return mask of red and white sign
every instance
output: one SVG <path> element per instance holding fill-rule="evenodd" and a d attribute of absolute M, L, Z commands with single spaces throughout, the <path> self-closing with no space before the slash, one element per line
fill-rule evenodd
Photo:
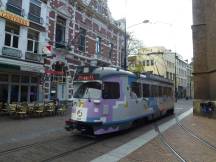
<path fill-rule="evenodd" d="M 48 74 L 60 75 L 64 75 L 64 72 L 62 71 L 49 70 L 45 70 L 45 73 Z"/>
<path fill-rule="evenodd" d="M 52 45 L 50 45 L 48 44 L 47 46 L 43 47 L 42 52 L 47 55 L 51 55 L 52 51 Z"/>

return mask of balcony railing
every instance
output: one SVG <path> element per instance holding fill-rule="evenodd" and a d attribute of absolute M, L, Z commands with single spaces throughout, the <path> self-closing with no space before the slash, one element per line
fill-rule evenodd
<path fill-rule="evenodd" d="M 41 62 L 42 60 L 42 56 L 41 55 L 29 52 L 26 52 L 25 55 L 25 59 L 28 60 L 37 62 Z"/>
<path fill-rule="evenodd" d="M 43 24 L 43 18 L 38 16 L 31 13 L 29 13 L 28 16 L 29 19 L 37 23 L 42 24 Z"/>
<path fill-rule="evenodd" d="M 22 57 L 22 53 L 21 50 L 16 49 L 8 47 L 3 47 L 2 50 L 2 55 L 5 56 L 15 58 L 21 58 Z"/>
<path fill-rule="evenodd" d="M 10 3 L 7 3 L 6 7 L 7 5 L 7 10 L 18 15 L 23 16 L 24 12 L 25 11 L 21 8 Z"/>

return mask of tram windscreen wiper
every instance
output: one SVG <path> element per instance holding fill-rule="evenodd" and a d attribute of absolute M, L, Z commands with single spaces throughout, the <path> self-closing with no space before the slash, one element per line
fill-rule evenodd
<path fill-rule="evenodd" d="M 89 88 L 86 89 L 86 94 L 88 97 L 88 101 L 91 102 L 91 98 L 89 90 Z"/>

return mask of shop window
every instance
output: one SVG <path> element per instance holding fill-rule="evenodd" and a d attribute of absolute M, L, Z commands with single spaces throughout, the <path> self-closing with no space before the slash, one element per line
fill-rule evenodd
<path fill-rule="evenodd" d="M 102 95 L 103 99 L 116 99 L 120 98 L 120 87 L 119 83 L 115 82 L 104 82 L 103 85 Z"/>
<path fill-rule="evenodd" d="M 57 16 L 56 27 L 56 40 L 55 38 L 56 44 L 56 48 L 60 48 L 65 47 L 65 37 L 66 23 L 66 19 L 63 18 L 59 16 Z"/>
<path fill-rule="evenodd" d="M 8 75 L 6 74 L 0 74 L 0 81 L 3 82 L 7 82 L 8 80 Z"/>
<path fill-rule="evenodd" d="M 7 21 L 6 20 L 5 33 L 5 45 L 10 47 L 17 48 L 18 48 L 19 38 L 19 32 L 20 28 L 17 24 Z"/>
<path fill-rule="evenodd" d="M 31 79 L 31 83 L 38 83 L 38 78 L 36 77 L 32 77 Z"/>
<path fill-rule="evenodd" d="M 38 23 L 42 23 L 42 20 L 40 16 L 41 14 L 41 2 L 38 0 L 32 0 L 30 1 L 29 14 L 29 19 L 33 21 Z"/>
<path fill-rule="evenodd" d="M 143 97 L 149 97 L 150 96 L 150 92 L 149 85 L 147 84 L 143 84 Z"/>
<path fill-rule="evenodd" d="M 39 33 L 33 30 L 29 29 L 28 32 L 28 38 L 27 51 L 33 53 L 38 53 L 38 49 L 39 43 L 38 44 L 39 37 Z"/>
<path fill-rule="evenodd" d="M 38 101 L 37 100 L 38 94 L 38 90 L 37 86 L 31 86 L 30 91 L 30 102 Z"/>
<path fill-rule="evenodd" d="M 12 85 L 11 88 L 11 102 L 18 102 L 19 90 L 19 86 L 17 85 Z"/>
<path fill-rule="evenodd" d="M 86 36 L 86 30 L 82 28 L 80 28 L 79 35 L 79 49 L 80 51 L 85 52 L 85 48 Z"/>
<path fill-rule="evenodd" d="M 17 75 L 13 75 L 12 78 L 12 82 L 17 83 L 19 83 L 20 76 Z"/>
<path fill-rule="evenodd" d="M 131 94 L 129 94 L 133 97 L 132 98 L 136 97 L 135 98 L 137 97 L 140 98 L 141 96 L 141 84 L 136 82 L 132 82 L 131 89 Z"/>
<path fill-rule="evenodd" d="M 28 98 L 28 86 L 21 86 L 21 94 L 20 101 L 23 102 L 27 102 Z"/>
<path fill-rule="evenodd" d="M 100 37 L 96 37 L 96 54 L 99 55 L 101 54 L 101 38 Z"/>
<path fill-rule="evenodd" d="M 22 76 L 21 78 L 21 82 L 24 83 L 29 83 L 29 76 Z"/>
<path fill-rule="evenodd" d="M 6 103 L 8 99 L 8 84 L 0 84 L 0 102 L 2 102 Z"/>

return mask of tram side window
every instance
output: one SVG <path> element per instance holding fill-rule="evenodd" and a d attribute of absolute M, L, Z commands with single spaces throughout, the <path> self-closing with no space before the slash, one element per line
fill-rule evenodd
<path fill-rule="evenodd" d="M 165 92 L 164 91 L 165 96 L 172 96 L 172 89 L 167 87 L 164 88 Z"/>
<path fill-rule="evenodd" d="M 131 96 L 133 93 L 137 96 L 136 97 L 140 98 L 141 96 L 141 84 L 136 82 L 132 82 L 131 89 Z"/>
<path fill-rule="evenodd" d="M 120 97 L 120 87 L 119 83 L 115 82 L 104 82 L 103 84 L 103 88 L 102 95 L 103 99 L 119 99 Z"/>
<path fill-rule="evenodd" d="M 173 95 L 172 92 L 172 88 L 167 88 L 168 94 L 168 96 L 172 96 Z"/>
<path fill-rule="evenodd" d="M 163 87 L 159 86 L 159 97 L 163 96 Z"/>
<path fill-rule="evenodd" d="M 149 88 L 151 87 L 147 84 L 143 84 L 143 97 L 149 97 L 150 95 L 150 91 Z"/>
<path fill-rule="evenodd" d="M 159 87 L 154 85 L 152 85 L 151 88 L 151 97 L 158 97 L 159 95 Z"/>

